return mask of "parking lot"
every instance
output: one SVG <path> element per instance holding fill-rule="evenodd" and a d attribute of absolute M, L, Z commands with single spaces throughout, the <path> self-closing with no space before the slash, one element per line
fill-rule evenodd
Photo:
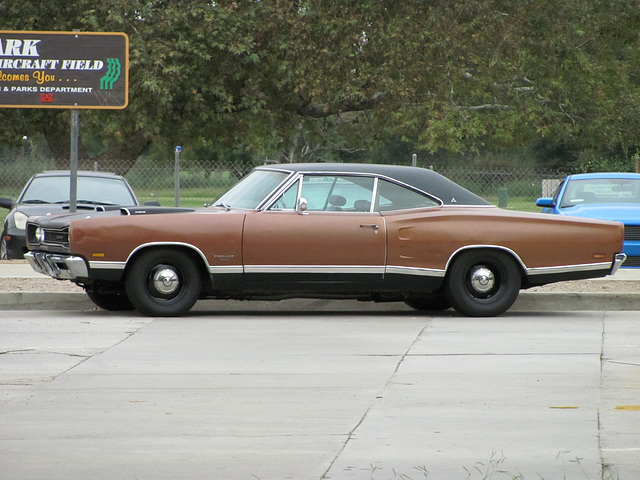
<path fill-rule="evenodd" d="M 96 311 L 5 311 L 0 322 L 0 451 L 0 469 L 4 478 L 80 478 L 373 479 L 412 478 L 637 479 L 640 474 L 640 368 L 638 312 L 515 312 L 493 319 L 468 319 L 449 313 L 426 318 L 408 310 L 361 311 L 357 302 L 292 301 L 266 305 L 244 304 L 234 311 L 215 309 L 216 302 L 200 302 L 198 309 L 182 319 L 158 319 Z"/>

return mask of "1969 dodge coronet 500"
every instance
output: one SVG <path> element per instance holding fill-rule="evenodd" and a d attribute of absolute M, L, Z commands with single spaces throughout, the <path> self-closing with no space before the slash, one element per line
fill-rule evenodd
<path fill-rule="evenodd" d="M 210 206 L 196 209 L 135 207 L 112 211 L 31 218 L 27 223 L 28 261 L 36 271 L 80 284 L 97 305 L 108 310 L 136 309 L 151 316 L 173 316 L 185 314 L 199 298 L 237 299 L 344 298 L 377 301 L 402 301 L 419 310 L 442 310 L 450 307 L 469 316 L 491 316 L 503 313 L 515 302 L 520 289 L 558 281 L 613 275 L 622 262 L 623 224 L 615 222 L 507 211 L 494 206 L 433 171 L 413 167 L 343 164 L 289 164 L 258 167 Z"/>

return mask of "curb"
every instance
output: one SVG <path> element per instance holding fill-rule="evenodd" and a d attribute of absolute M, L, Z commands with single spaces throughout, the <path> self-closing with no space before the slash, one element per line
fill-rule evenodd
<path fill-rule="evenodd" d="M 631 311 L 640 310 L 640 293 L 575 293 L 571 292 L 561 293 L 544 293 L 522 292 L 509 311 Z M 397 302 L 383 303 L 337 300 L 333 301 L 327 300 L 294 299 L 273 302 L 257 301 L 207 300 L 215 303 L 210 308 L 216 311 L 288 310 L 321 311 L 338 311 L 351 310 L 361 312 L 373 312 L 407 310 L 412 311 L 409 307 Z M 97 308 L 85 293 L 8 292 L 2 292 L 0 296 L 0 310 L 92 310 Z"/>
<path fill-rule="evenodd" d="M 543 293 L 521 292 L 515 303 L 509 311 L 564 311 L 568 310 L 577 311 L 631 311 L 640 310 L 640 293 L 579 293 L 575 292 L 553 293 Z"/>
<path fill-rule="evenodd" d="M 85 293 L 58 293 L 36 292 L 4 292 L 0 294 L 0 310 L 90 310 L 96 307 Z"/>

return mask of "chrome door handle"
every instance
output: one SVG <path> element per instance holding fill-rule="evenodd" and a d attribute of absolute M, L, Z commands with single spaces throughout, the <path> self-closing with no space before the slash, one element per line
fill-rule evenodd
<path fill-rule="evenodd" d="M 369 227 L 375 229 L 379 229 L 379 224 L 361 224 L 360 227 Z"/>

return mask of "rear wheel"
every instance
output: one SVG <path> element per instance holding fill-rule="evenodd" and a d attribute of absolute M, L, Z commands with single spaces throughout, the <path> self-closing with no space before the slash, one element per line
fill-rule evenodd
<path fill-rule="evenodd" d="M 201 276 L 197 265 L 190 255 L 183 251 L 168 249 L 159 249 L 142 253 L 127 270 L 125 277 L 125 287 L 127 295 L 134 307 L 144 314 L 152 316 L 179 316 L 189 311 L 198 299 L 201 291 Z"/>
<path fill-rule="evenodd" d="M 404 301 L 409 307 L 422 311 L 444 311 L 452 306 L 442 291 L 425 294 L 413 294 L 407 295 Z"/>
<path fill-rule="evenodd" d="M 445 283 L 447 297 L 454 309 L 463 314 L 476 317 L 495 316 L 503 313 L 511 307 L 518 296 L 521 285 L 521 277 L 519 267 L 511 256 L 504 252 L 493 250 L 470 250 L 462 253 L 456 258 L 447 275 Z"/>

